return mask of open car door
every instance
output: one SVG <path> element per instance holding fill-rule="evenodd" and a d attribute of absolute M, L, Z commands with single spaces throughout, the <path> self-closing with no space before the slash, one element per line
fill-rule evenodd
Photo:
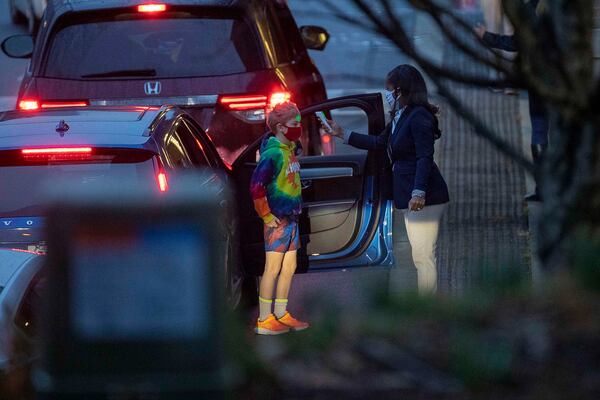
<path fill-rule="evenodd" d="M 323 135 L 321 139 L 323 148 L 328 146 L 333 154 L 327 155 L 298 156 L 301 165 L 302 193 L 304 206 L 300 221 L 301 248 L 298 253 L 298 272 L 349 267 L 393 264 L 391 202 L 387 201 L 383 184 L 386 159 L 385 152 L 356 149 L 329 135 Z M 262 275 L 265 260 L 262 221 L 256 214 L 249 191 L 250 179 L 259 158 L 260 140 L 252 145 L 237 159 L 232 168 L 236 184 L 240 223 L 242 261 L 247 274 Z M 385 120 L 381 95 L 378 93 L 343 97 L 329 100 L 312 105 L 302 110 L 303 137 L 308 135 L 308 129 L 318 125 L 315 112 L 322 111 L 346 129 L 364 134 L 377 135 L 384 130 Z"/>

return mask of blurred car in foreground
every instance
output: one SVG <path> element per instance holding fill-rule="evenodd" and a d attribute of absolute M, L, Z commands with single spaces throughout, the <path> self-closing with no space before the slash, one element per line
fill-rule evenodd
<path fill-rule="evenodd" d="M 12 22 L 16 24 L 27 23 L 28 31 L 34 35 L 37 31 L 44 12 L 47 5 L 47 0 L 9 0 L 10 14 Z"/>
<path fill-rule="evenodd" d="M 2 48 L 7 55 L 21 58 L 32 57 L 31 64 L 23 79 L 17 101 L 18 109 L 32 109 L 73 106 L 158 105 L 167 104 L 194 105 L 193 116 L 212 139 L 223 160 L 230 166 L 246 147 L 265 132 L 265 110 L 274 105 L 291 99 L 301 107 L 326 99 L 326 92 L 322 77 L 307 52 L 307 48 L 323 50 L 330 36 L 323 28 L 312 26 L 298 27 L 285 1 L 277 0 L 256 1 L 248 0 L 164 0 L 153 2 L 134 0 L 65 0 L 49 4 L 34 49 L 32 38 L 19 35 L 5 39 Z M 316 124 L 304 130 L 302 142 L 308 154 L 330 154 L 331 140 L 323 143 Z"/>
<path fill-rule="evenodd" d="M 34 316 L 35 308 L 45 283 L 44 257 L 33 252 L 4 249 L 0 249 L 0 374 L 5 373 L 16 367 L 29 363 L 32 356 L 37 322 Z"/>

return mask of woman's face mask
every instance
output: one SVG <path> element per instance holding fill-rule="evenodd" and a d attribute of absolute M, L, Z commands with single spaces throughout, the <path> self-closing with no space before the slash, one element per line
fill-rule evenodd
<path fill-rule="evenodd" d="M 393 108 L 396 101 L 394 94 L 394 91 L 391 91 L 386 89 L 385 92 L 385 98 L 391 109 L 392 108 Z"/>

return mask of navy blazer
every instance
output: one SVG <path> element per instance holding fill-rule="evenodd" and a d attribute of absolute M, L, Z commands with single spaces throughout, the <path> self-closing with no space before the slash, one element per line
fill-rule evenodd
<path fill-rule="evenodd" d="M 437 129 L 437 120 L 431 112 L 422 106 L 418 106 L 405 109 L 392 134 L 390 128 L 385 129 L 379 136 L 365 135 L 352 132 L 348 139 L 348 143 L 355 147 L 368 150 L 383 150 L 386 158 L 388 145 L 391 145 L 392 165 L 391 183 L 395 208 L 402 209 L 407 208 L 414 189 L 426 192 L 426 206 L 446 203 L 450 200 L 447 185 L 433 159 L 434 153 L 435 130 Z"/>

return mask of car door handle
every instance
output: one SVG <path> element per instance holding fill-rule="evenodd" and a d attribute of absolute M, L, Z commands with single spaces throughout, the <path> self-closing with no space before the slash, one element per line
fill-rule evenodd
<path fill-rule="evenodd" d="M 308 179 L 303 179 L 305 180 L 301 180 L 301 188 L 304 189 L 302 190 L 307 189 L 312 186 L 312 180 Z"/>
<path fill-rule="evenodd" d="M 306 180 L 311 179 L 325 179 L 345 177 L 350 177 L 354 176 L 353 168 L 349 167 L 324 167 L 322 168 L 307 168 L 301 169 L 300 174 L 301 178 Z"/>

